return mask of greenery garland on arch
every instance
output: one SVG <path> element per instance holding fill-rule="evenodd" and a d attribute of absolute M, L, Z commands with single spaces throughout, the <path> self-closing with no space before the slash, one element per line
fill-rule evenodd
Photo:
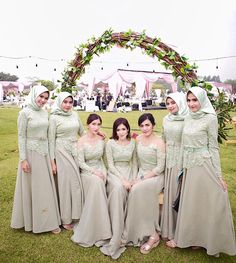
<path fill-rule="evenodd" d="M 98 38 L 93 37 L 85 43 L 81 44 L 77 50 L 75 57 L 69 64 L 67 69 L 63 72 L 63 80 L 61 84 L 61 90 L 71 92 L 76 85 L 76 80 L 80 78 L 85 72 L 85 67 L 89 65 L 94 56 L 108 52 L 116 45 L 123 48 L 128 49 L 131 51 L 138 47 L 142 49 L 147 56 L 156 57 L 160 64 L 164 66 L 166 70 L 170 70 L 175 80 L 181 81 L 184 87 L 191 86 L 200 86 L 206 89 L 210 98 L 212 95 L 208 92 L 213 88 L 210 84 L 206 82 L 198 80 L 195 70 L 198 66 L 196 64 L 190 65 L 187 58 L 178 54 L 176 51 L 161 41 L 161 39 L 156 37 L 152 38 L 146 35 L 145 31 L 138 33 L 131 30 L 124 32 L 114 33 L 112 29 L 107 30 Z M 233 106 L 230 104 L 224 102 L 224 95 L 220 94 L 218 101 L 212 101 L 218 115 L 219 129 L 218 141 L 222 143 L 222 139 L 227 139 L 227 129 L 226 124 L 231 118 L 229 113 Z"/>

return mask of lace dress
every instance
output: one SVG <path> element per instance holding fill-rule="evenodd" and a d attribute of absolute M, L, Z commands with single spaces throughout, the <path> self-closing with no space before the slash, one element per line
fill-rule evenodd
<path fill-rule="evenodd" d="M 48 113 L 42 109 L 37 111 L 27 108 L 26 108 L 19 112 L 18 123 L 18 139 L 20 160 L 27 160 L 30 166 L 31 172 L 29 173 L 24 173 L 21 168 L 21 163 L 19 163 L 16 184 L 13 207 L 11 226 L 13 228 L 25 228 L 25 231 L 32 231 L 35 233 L 47 232 L 58 228 L 60 224 L 60 219 L 57 200 L 56 191 L 49 158 L 47 133 L 48 129 Z"/>
<path fill-rule="evenodd" d="M 56 160 L 57 170 L 57 176 L 59 196 L 59 200 L 61 219 L 63 224 L 70 224 L 74 220 L 79 220 L 82 210 L 83 196 L 82 183 L 80 175 L 78 162 L 77 155 L 77 148 L 78 134 L 81 135 L 85 132 L 81 121 L 76 112 L 71 113 L 73 114 L 67 116 L 61 115 L 51 115 L 49 123 L 49 142 L 50 154 L 51 160 Z"/>
<path fill-rule="evenodd" d="M 129 192 L 125 189 L 122 183 L 122 179 L 131 180 L 136 178 L 137 174 L 137 163 L 135 141 L 131 140 L 127 146 L 119 145 L 116 141 L 112 139 L 107 142 L 106 148 L 106 152 L 108 167 L 108 176 L 107 180 L 108 182 L 107 187 L 109 212 L 111 221 L 112 229 L 112 237 L 110 241 L 105 246 L 101 247 L 101 251 L 105 254 L 110 256 L 114 259 L 116 259 L 125 251 L 125 247 L 121 247 L 121 237 L 124 229 L 125 211 L 126 204 Z"/>
<path fill-rule="evenodd" d="M 164 118 L 163 123 L 163 135 L 166 145 L 166 164 L 164 182 L 164 201 L 163 205 L 161 225 L 162 235 L 163 238 L 173 239 L 175 231 L 177 218 L 177 213 L 172 207 L 173 201 L 175 200 L 177 187 L 178 184 L 177 179 L 180 169 L 181 145 L 182 132 L 183 128 L 184 121 L 179 120 L 175 121 L 169 121 L 168 118 Z"/>
<path fill-rule="evenodd" d="M 81 170 L 81 176 L 83 185 L 84 195 L 84 203 L 82 212 L 81 217 L 79 223 L 75 225 L 74 229 L 74 233 L 72 237 L 72 241 L 84 247 L 90 247 L 94 245 L 99 246 L 103 245 L 105 241 L 111 238 L 111 231 L 110 220 L 108 210 L 107 198 L 106 193 L 105 182 L 101 178 L 91 173 L 92 169 L 95 169 L 101 171 L 106 175 L 106 171 L 103 160 L 104 148 L 104 140 L 100 140 L 96 145 L 91 145 L 85 142 L 78 150 L 78 157 L 79 163 Z"/>
<path fill-rule="evenodd" d="M 219 152 L 217 139 L 218 131 L 218 126 L 217 117 L 211 114 L 206 114 L 198 119 L 194 119 L 190 116 L 186 117 L 183 132 L 183 166 L 185 170 L 182 187 L 179 212 L 174 240 L 178 247 L 182 248 L 192 246 L 197 246 L 204 247 L 209 255 L 215 255 L 221 252 L 231 255 L 236 255 L 236 249 L 235 236 L 231 210 L 227 191 L 224 192 L 218 178 L 221 174 Z"/>
<path fill-rule="evenodd" d="M 165 153 L 160 150 L 156 145 L 150 144 L 146 146 L 141 144 L 142 143 L 137 143 L 137 154 L 139 163 L 139 167 L 138 178 L 145 175 L 148 171 L 152 170 L 155 172 L 156 176 L 142 181 L 134 185 L 131 190 L 128 197 L 127 206 L 127 214 L 125 222 L 125 227 L 122 239 L 128 244 L 131 244 L 135 246 L 139 246 L 151 235 L 156 231 L 159 232 L 161 231 L 159 223 L 159 218 L 160 214 L 159 207 L 159 201 L 158 194 L 162 191 L 163 187 L 164 172 L 165 164 Z"/>

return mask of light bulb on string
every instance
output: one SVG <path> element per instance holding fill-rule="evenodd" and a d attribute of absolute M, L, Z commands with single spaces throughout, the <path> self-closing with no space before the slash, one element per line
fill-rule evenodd
<path fill-rule="evenodd" d="M 216 61 L 216 68 L 218 71 L 219 66 L 218 68 L 218 58 Z"/>
<path fill-rule="evenodd" d="M 20 68 L 18 67 L 20 66 L 16 65 L 16 69 Z"/>

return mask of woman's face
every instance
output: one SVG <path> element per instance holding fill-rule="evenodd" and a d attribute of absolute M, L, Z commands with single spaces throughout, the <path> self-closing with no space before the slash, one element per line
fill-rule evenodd
<path fill-rule="evenodd" d="M 37 97 L 35 101 L 38 107 L 42 108 L 47 102 L 49 97 L 49 96 L 48 92 L 43 92 L 45 93 L 42 93 Z"/>
<path fill-rule="evenodd" d="M 154 127 L 151 122 L 151 121 L 147 119 L 141 123 L 140 128 L 143 135 L 147 137 L 151 135 L 153 131 L 153 127 Z"/>
<path fill-rule="evenodd" d="M 73 99 L 70 97 L 68 97 L 64 99 L 61 105 L 61 107 L 64 112 L 68 112 L 72 109 L 73 103 Z"/>
<path fill-rule="evenodd" d="M 96 134 L 99 132 L 101 125 L 101 123 L 99 119 L 97 119 L 93 121 L 89 124 L 88 123 L 88 128 L 91 133 L 95 135 Z"/>
<path fill-rule="evenodd" d="M 128 131 L 128 130 L 124 124 L 120 124 L 117 128 L 116 132 L 119 140 L 123 140 L 127 139 Z"/>
<path fill-rule="evenodd" d="M 172 114 L 174 114 L 178 112 L 179 110 L 178 106 L 175 101 L 171 98 L 167 98 L 166 103 L 167 110 Z"/>
<path fill-rule="evenodd" d="M 191 112 L 197 112 L 201 107 L 201 106 L 196 96 L 193 95 L 193 93 L 189 92 L 187 96 L 187 103 L 189 108 Z"/>

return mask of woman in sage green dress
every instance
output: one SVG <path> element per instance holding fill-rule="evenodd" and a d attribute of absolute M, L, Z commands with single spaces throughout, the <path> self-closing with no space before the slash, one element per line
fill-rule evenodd
<path fill-rule="evenodd" d="M 220 163 L 218 141 L 217 142 L 218 132 L 218 125 L 216 113 L 209 100 L 206 91 L 199 87 L 191 87 L 187 94 L 187 102 L 190 112 L 189 116 L 186 117 L 184 122 L 182 148 L 183 148 L 183 164 L 184 172 L 181 191 L 180 204 L 175 235 L 174 239 L 167 242 L 167 246 L 184 248 L 187 247 L 201 247 L 205 248 L 208 255 L 213 255 L 218 257 L 220 252 L 232 255 L 236 255 L 236 248 L 235 235 L 231 209 L 228 197 L 227 187 L 222 177 Z"/>
<path fill-rule="evenodd" d="M 174 200 L 175 200 L 178 183 L 178 175 L 179 173 L 181 160 L 180 159 L 181 143 L 184 120 L 188 112 L 186 100 L 186 96 L 182 93 L 176 92 L 168 95 L 166 99 L 166 106 L 169 114 L 164 117 L 163 122 L 163 136 L 166 146 L 166 164 L 164 180 L 164 200 L 162 214 L 161 226 L 162 234 L 162 238 L 172 240 L 174 236 L 177 218 L 177 213 L 172 207 Z"/>
<path fill-rule="evenodd" d="M 130 132 L 130 126 L 126 118 L 117 118 L 113 124 L 113 133 L 111 139 L 107 142 L 106 149 L 106 153 L 108 168 L 107 188 L 108 198 L 108 204 L 111 223 L 112 233 L 112 237 L 110 241 L 99 249 L 106 255 L 110 255 L 113 259 L 117 259 L 125 250 L 125 246 L 121 246 L 121 237 L 124 229 L 125 211 L 126 204 L 128 196 L 130 190 L 132 185 L 132 181 L 136 178 L 137 174 L 137 163 L 135 141 L 131 139 Z"/>
<path fill-rule="evenodd" d="M 105 143 L 99 132 L 102 121 L 100 116 L 96 114 L 90 114 L 87 120 L 88 132 L 78 140 L 78 158 L 80 167 L 84 193 L 84 204 L 80 220 L 74 227 L 74 233 L 71 238 L 73 242 L 84 247 L 90 247 L 94 245 L 101 247 L 111 236 L 111 231 L 110 220 L 108 210 L 108 204 L 105 185 L 107 174 L 103 159 Z"/>
<path fill-rule="evenodd" d="M 81 215 L 83 199 L 82 183 L 79 170 L 77 155 L 77 148 L 78 134 L 83 136 L 84 130 L 81 120 L 76 112 L 72 111 L 73 103 L 73 98 L 71 94 L 67 92 L 61 92 L 56 99 L 52 109 L 49 124 L 49 137 L 50 155 L 54 174 L 57 175 L 59 202 L 60 212 L 62 224 L 63 227 L 68 230 L 72 230 L 72 221 L 78 221 Z"/>
<path fill-rule="evenodd" d="M 56 234 L 61 232 L 59 226 L 61 224 L 60 219 L 56 192 L 49 155 L 48 146 L 48 112 L 42 108 L 46 103 L 49 97 L 49 92 L 47 88 L 43 86 L 34 86 L 31 90 L 28 99 L 27 107 L 19 112 L 18 123 L 18 139 L 20 160 L 18 168 L 11 223 L 11 227 L 16 229 L 24 227 L 25 231 L 31 231 L 34 233 L 39 233 L 51 231 Z"/>
<path fill-rule="evenodd" d="M 150 252 L 152 248 L 157 246 L 160 241 L 160 234 L 161 230 L 159 222 L 160 211 L 159 210 L 159 199 L 158 197 L 163 188 L 163 184 L 165 164 L 165 144 L 161 137 L 157 136 L 154 132 L 155 120 L 152 114 L 146 113 L 140 116 L 138 121 L 142 134 L 137 137 L 137 154 L 139 165 L 139 169 L 137 179 L 133 181 L 132 187 L 129 193 L 127 204 L 127 213 L 125 221 L 125 226 L 123 234 L 123 242 L 125 242 L 129 245 L 140 246 L 140 252 L 146 254 Z"/>

